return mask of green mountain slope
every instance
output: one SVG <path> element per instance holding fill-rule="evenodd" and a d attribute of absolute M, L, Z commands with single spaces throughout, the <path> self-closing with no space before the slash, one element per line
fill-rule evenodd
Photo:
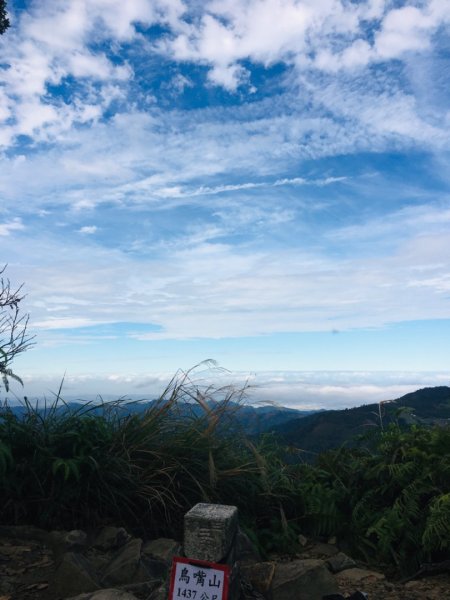
<path fill-rule="evenodd" d="M 282 442 L 309 452 L 319 452 L 337 447 L 343 444 L 353 444 L 355 436 L 367 433 L 374 428 L 386 427 L 390 422 L 397 421 L 401 424 L 441 424 L 450 423 L 450 387 L 440 386 L 441 387 L 425 388 L 408 394 L 396 400 L 377 404 L 369 404 L 350 409 L 325 411 L 288 421 L 281 426 L 275 426 L 270 429 L 276 433 Z"/>

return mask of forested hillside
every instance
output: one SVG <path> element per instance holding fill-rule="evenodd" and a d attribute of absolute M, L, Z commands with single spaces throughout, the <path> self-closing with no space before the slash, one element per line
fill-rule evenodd
<path fill-rule="evenodd" d="M 404 425 L 418 424 L 425 425 L 435 424 L 440 425 L 450 422 L 450 387 L 440 386 L 431 388 L 425 388 L 406 395 L 397 400 L 365 405 L 349 409 L 318 412 L 301 419 L 294 419 L 280 426 L 275 426 L 271 429 L 277 434 L 282 442 L 309 452 L 319 452 L 338 447 L 343 444 L 354 445 L 356 437 L 367 434 L 374 429 L 382 429 L 393 423 Z"/>

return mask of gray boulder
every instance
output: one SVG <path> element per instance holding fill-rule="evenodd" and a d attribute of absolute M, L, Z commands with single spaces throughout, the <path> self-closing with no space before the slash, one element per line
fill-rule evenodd
<path fill-rule="evenodd" d="M 367 580 L 371 582 L 385 579 L 385 577 L 382 573 L 366 569 L 358 568 L 350 568 L 337 575 L 336 578 L 339 581 L 347 580 L 355 583 L 359 583 L 363 582 Z"/>
<path fill-rule="evenodd" d="M 95 574 L 89 562 L 80 554 L 72 552 L 66 552 L 63 556 L 61 561 L 58 566 L 50 583 L 48 590 L 51 597 L 66 597 L 71 596 L 85 592 L 92 592 L 101 588 Z"/>
<path fill-rule="evenodd" d="M 321 560 L 307 559 L 277 564 L 272 583 L 272 600 L 322 600 L 323 596 L 336 593 L 338 592 L 338 585 L 334 578 Z"/>
<path fill-rule="evenodd" d="M 329 568 L 332 573 L 338 573 L 347 569 L 351 568 L 356 567 L 356 562 L 351 558 L 344 553 L 340 552 L 327 560 L 327 564 Z"/>
<path fill-rule="evenodd" d="M 105 589 L 92 593 L 78 595 L 65 600 L 137 600 L 135 596 L 127 591 L 115 589 L 111 588 L 112 589 Z"/>
<path fill-rule="evenodd" d="M 105 569 L 101 578 L 102 585 L 114 586 L 134 582 L 140 563 L 142 540 L 138 538 L 132 539 L 120 549 L 112 560 Z"/>
<path fill-rule="evenodd" d="M 181 551 L 181 544 L 173 539 L 165 538 L 158 538 L 158 539 L 149 541 L 144 544 L 142 548 L 142 554 L 147 557 L 163 561 L 168 565 L 170 565 L 174 556 L 180 555 Z"/>
<path fill-rule="evenodd" d="M 265 596 L 269 594 L 271 588 L 276 566 L 276 562 L 261 562 L 259 563 L 249 564 L 241 566 L 241 576 L 243 580 L 249 583 L 252 589 Z"/>
<path fill-rule="evenodd" d="M 339 552 L 338 548 L 334 545 L 323 543 L 316 543 L 309 549 L 308 554 L 315 558 L 326 558 L 331 557 L 335 555 Z"/>
<path fill-rule="evenodd" d="M 64 540 L 67 548 L 73 551 L 78 551 L 82 550 L 87 546 L 88 538 L 87 534 L 81 530 L 73 530 L 68 532 L 65 536 Z"/>
<path fill-rule="evenodd" d="M 101 530 L 93 542 L 92 547 L 104 551 L 116 550 L 126 544 L 131 538 L 127 531 L 122 527 L 107 526 Z"/>
<path fill-rule="evenodd" d="M 88 536 L 83 530 L 77 530 L 65 531 L 59 530 L 57 531 L 52 531 L 48 533 L 45 542 L 51 549 L 56 560 L 67 552 L 82 552 L 87 548 L 88 542 Z"/>

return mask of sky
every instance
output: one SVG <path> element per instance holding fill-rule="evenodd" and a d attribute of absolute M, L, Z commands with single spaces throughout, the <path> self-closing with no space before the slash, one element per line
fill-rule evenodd
<path fill-rule="evenodd" d="M 288 406 L 334 408 L 393 398 L 427 385 L 450 384 L 450 3 L 446 0 L 201 0 L 8 0 L 11 27 L 0 39 L 0 261 L 13 285 L 25 284 L 22 309 L 30 314 L 29 328 L 36 345 L 18 358 L 13 366 L 26 385 L 13 393 L 52 396 L 64 376 L 63 395 L 155 396 L 178 369 L 188 370 L 209 357 L 229 372 L 196 370 L 198 382 L 228 380 L 238 385 L 251 384 L 251 399 L 277 401 Z"/>

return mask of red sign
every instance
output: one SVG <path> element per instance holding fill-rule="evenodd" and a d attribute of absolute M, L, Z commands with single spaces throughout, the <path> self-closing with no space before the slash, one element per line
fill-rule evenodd
<path fill-rule="evenodd" d="M 180 557 L 174 557 L 172 564 L 171 577 L 169 593 L 169 600 L 228 600 L 228 594 L 230 571 L 230 566 L 221 564 Z"/>

